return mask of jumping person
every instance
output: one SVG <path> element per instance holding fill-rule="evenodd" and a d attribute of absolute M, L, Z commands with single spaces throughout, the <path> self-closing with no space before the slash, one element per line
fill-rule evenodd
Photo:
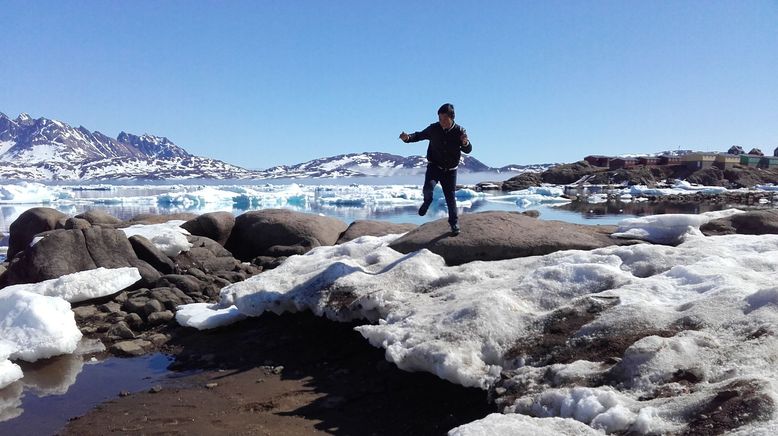
<path fill-rule="evenodd" d="M 429 140 L 426 158 L 428 162 L 423 189 L 423 202 L 418 212 L 422 217 L 426 214 L 433 198 L 433 189 L 440 181 L 446 202 L 449 217 L 448 221 L 453 235 L 458 235 L 460 231 L 455 197 L 457 170 L 462 152 L 469 154 L 473 149 L 464 128 L 454 122 L 455 114 L 454 106 L 449 103 L 445 103 L 437 111 L 439 121 L 430 125 L 422 131 L 408 134 L 403 131 L 399 137 L 405 143 L 417 142 L 423 140 Z"/>

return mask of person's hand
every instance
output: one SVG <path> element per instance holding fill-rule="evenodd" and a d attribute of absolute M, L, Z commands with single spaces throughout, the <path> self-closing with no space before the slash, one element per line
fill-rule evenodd
<path fill-rule="evenodd" d="M 404 142 L 407 142 L 410 137 L 408 134 L 403 131 L 400 135 L 399 138 L 400 139 Z"/>
<path fill-rule="evenodd" d="M 463 146 L 467 146 L 469 143 L 469 139 L 467 134 L 464 130 L 460 138 Z"/>

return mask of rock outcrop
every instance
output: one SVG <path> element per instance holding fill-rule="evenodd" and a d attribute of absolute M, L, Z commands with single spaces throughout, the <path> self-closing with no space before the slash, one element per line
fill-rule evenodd
<path fill-rule="evenodd" d="M 351 223 L 346 230 L 337 241 L 336 244 L 342 244 L 362 236 L 383 236 L 391 234 L 397 234 L 406 233 L 416 228 L 416 224 L 400 224 L 381 221 L 365 220 L 358 220 Z"/>
<path fill-rule="evenodd" d="M 182 224 L 181 227 L 187 230 L 193 235 L 207 237 L 217 242 L 223 246 L 229 237 L 235 224 L 235 217 L 232 213 L 222 211 L 203 214 Z"/>
<path fill-rule="evenodd" d="M 251 260 L 259 256 L 279 257 L 305 253 L 311 249 L 318 246 L 335 244 L 348 225 L 340 220 L 329 217 L 303 213 L 282 209 L 266 209 L 257 211 L 250 211 L 238 216 L 230 236 L 224 247 L 237 258 L 246 261 Z"/>
<path fill-rule="evenodd" d="M 766 234 L 778 234 L 778 210 L 771 209 L 769 210 L 759 210 L 747 212 L 713 220 L 705 224 L 700 227 L 701 232 L 707 236 L 715 235 L 738 234 L 749 234 L 753 235 Z"/>
<path fill-rule="evenodd" d="M 64 222 L 67 218 L 67 215 L 54 209 L 45 207 L 36 207 L 23 212 L 10 226 L 9 248 L 7 254 L 8 259 L 12 259 L 16 254 L 24 250 L 32 241 L 36 234 L 55 229 L 60 221 Z"/>
<path fill-rule="evenodd" d="M 543 221 L 515 212 L 483 212 L 471 214 L 465 214 L 460 217 L 461 234 L 452 237 L 447 221 L 443 219 L 427 223 L 391 243 L 390 247 L 403 253 L 408 253 L 425 248 L 443 257 L 448 265 L 457 265 L 477 260 L 487 261 L 548 254 L 559 250 L 576 249 L 588 250 L 613 245 L 627 245 L 635 242 L 612 238 L 608 236 L 615 231 L 615 226 L 594 226 L 573 224 L 559 221 Z"/>

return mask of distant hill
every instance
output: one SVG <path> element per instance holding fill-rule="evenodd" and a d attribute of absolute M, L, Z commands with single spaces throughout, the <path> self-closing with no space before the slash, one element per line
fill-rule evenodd
<path fill-rule="evenodd" d="M 321 158 L 290 166 L 278 166 L 263 170 L 250 170 L 221 161 L 193 155 L 167 138 L 146 134 L 140 136 L 122 132 L 114 139 L 98 131 L 91 131 L 82 126 L 75 128 L 60 121 L 44 118 L 34 119 L 23 113 L 13 120 L 0 112 L 0 179 L 47 180 L 110 180 L 133 179 L 149 180 L 170 179 L 254 179 L 354 177 L 416 174 L 424 171 L 426 160 L 421 156 L 405 157 L 381 152 L 356 153 Z M 464 155 L 459 168 L 463 172 L 488 172 L 513 174 L 530 171 L 543 171 L 552 165 L 510 165 L 499 168 L 488 167 L 471 156 Z"/>

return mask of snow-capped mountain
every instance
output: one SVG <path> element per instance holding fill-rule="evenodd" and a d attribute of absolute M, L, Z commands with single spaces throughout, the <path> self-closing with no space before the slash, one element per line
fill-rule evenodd
<path fill-rule="evenodd" d="M 97 131 L 93 132 L 82 126 L 75 128 L 62 122 L 45 118 L 34 119 L 25 113 L 13 120 L 0 112 L 0 179 L 56 180 L 163 179 L 211 178 L 218 179 L 248 178 L 253 176 L 253 172 L 221 161 L 192 155 L 166 138 L 146 134 L 139 136 L 122 132 L 114 139 Z"/>
<path fill-rule="evenodd" d="M 347 154 L 317 159 L 291 166 L 278 166 L 263 170 L 249 170 L 217 160 L 192 155 L 166 138 L 147 134 L 140 136 L 122 132 L 114 139 L 97 131 L 93 132 L 82 126 L 75 128 L 62 122 L 45 118 L 34 119 L 25 113 L 13 120 L 0 112 L 0 179 L 49 180 L 181 179 L 268 179 L 291 178 L 322 178 L 409 175 L 424 173 L 427 163 L 423 156 L 406 157 L 378 152 Z M 500 168 L 491 168 L 469 155 L 463 155 L 459 168 L 461 172 L 484 172 L 515 173 L 529 171 L 543 171 L 551 165 L 511 165 Z"/>

